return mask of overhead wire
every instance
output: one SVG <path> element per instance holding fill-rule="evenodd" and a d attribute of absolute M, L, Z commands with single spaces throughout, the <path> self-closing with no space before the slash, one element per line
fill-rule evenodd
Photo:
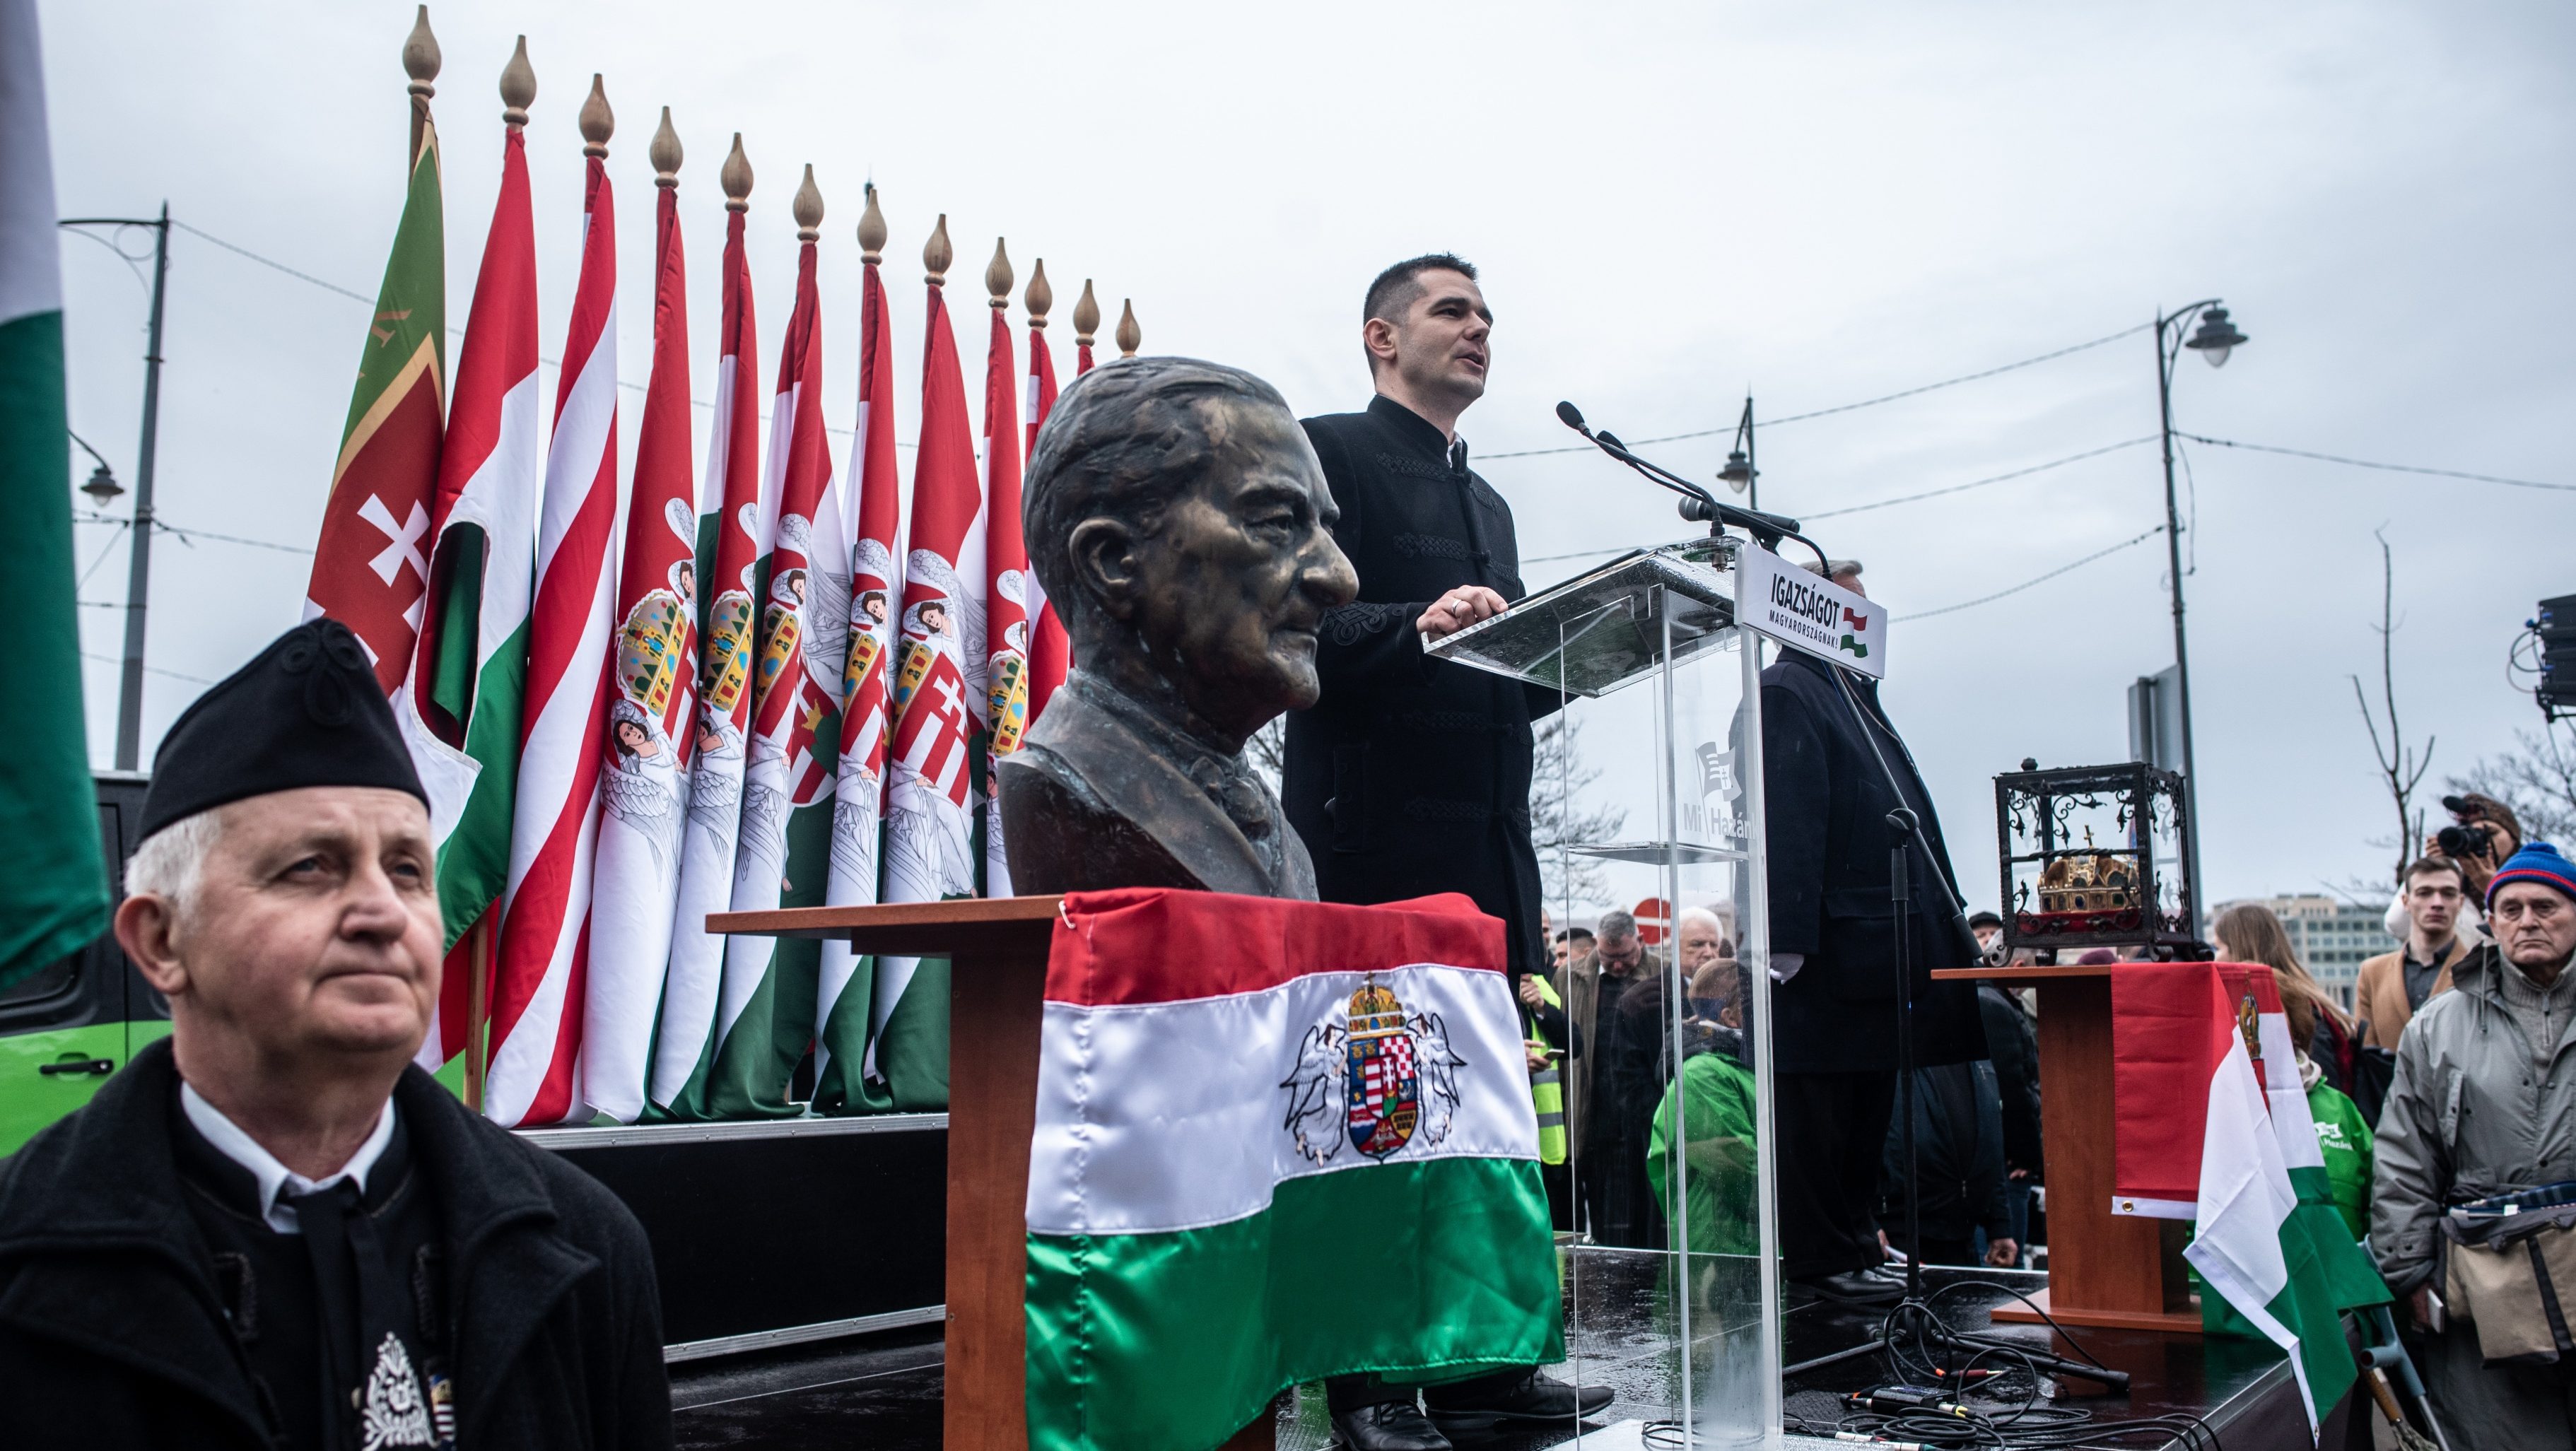
<path fill-rule="evenodd" d="M 2111 334 L 2010 363 L 1870 398 L 1773 419 L 1756 419 L 1760 426 L 1775 427 L 1858 410 L 1996 376 L 2092 349 L 2146 330 L 2154 324 L 2137 324 Z M 1633 446 L 1686 440 L 1735 432 L 1737 424 L 1629 440 Z M 1478 457 L 1489 460 L 1585 452 L 1590 451 L 1588 444 L 1484 454 Z"/>
<path fill-rule="evenodd" d="M 2448 469 L 2373 461 L 2314 451 L 2223 439 L 2178 431 L 2175 436 L 2206 445 L 2297 457 L 2372 470 L 2450 478 L 2538 490 L 2576 492 L 2576 484 L 2539 481 Z"/>

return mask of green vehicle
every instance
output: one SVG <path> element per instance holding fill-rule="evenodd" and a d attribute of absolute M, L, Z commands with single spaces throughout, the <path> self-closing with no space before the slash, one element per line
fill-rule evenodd
<path fill-rule="evenodd" d="M 38 1132 L 87 1102 L 105 1080 L 142 1047 L 170 1033 L 167 1003 L 139 974 L 110 934 L 0 992 L 0 1157 L 12 1154 Z M 107 771 L 94 775 L 101 834 L 111 862 L 112 884 L 121 897 L 124 862 L 135 850 L 146 777 L 138 773 Z"/>

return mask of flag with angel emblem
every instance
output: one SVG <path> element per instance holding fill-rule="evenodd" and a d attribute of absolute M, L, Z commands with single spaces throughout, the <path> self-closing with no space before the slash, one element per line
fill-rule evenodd
<path fill-rule="evenodd" d="M 891 704 L 889 655 L 896 635 L 893 614 L 901 596 L 895 560 L 900 514 L 891 333 L 885 292 L 874 250 L 863 251 L 859 410 L 853 469 L 856 479 L 856 522 L 846 654 L 842 676 L 839 778 L 834 800 L 827 905 L 865 905 L 879 900 L 881 847 Z M 845 941 L 821 943 L 815 1022 L 815 1109 L 828 1114 L 881 1110 L 890 1104 L 865 1078 L 875 964 Z M 882 227 L 873 186 L 868 189 L 868 217 Z M 862 221 L 862 247 L 869 248 L 870 222 Z"/>
<path fill-rule="evenodd" d="M 1154 888 L 1067 895 L 1050 946 L 1028 1200 L 1027 1407 L 1030 1445 L 1146 1451 L 1217 1446 L 1258 1416 L 1281 1387 L 1362 1369 L 1431 1376 L 1563 1359 L 1557 1267 L 1517 1011 L 1504 975 L 1504 926 L 1456 894 L 1370 908 Z"/>
<path fill-rule="evenodd" d="M 786 329 L 771 422 L 768 499 L 776 500 L 774 544 L 760 618 L 761 646 L 753 667 L 757 703 L 748 742 L 731 909 L 743 911 L 822 905 L 827 878 L 851 557 L 821 413 L 822 343 L 814 232 L 806 229 L 800 257 L 796 302 Z M 706 1106 L 715 1117 L 779 1117 L 802 1112 L 785 1091 L 812 1034 L 819 944 L 804 940 L 735 935 L 726 946 Z"/>
<path fill-rule="evenodd" d="M 976 777 L 986 708 L 985 525 L 983 500 L 960 363 L 940 284 L 929 285 L 922 429 L 915 469 L 911 526 L 893 660 L 893 732 L 887 778 L 885 900 L 894 904 L 978 895 L 981 874 L 974 804 L 983 792 Z M 878 958 L 871 1007 L 874 1069 L 893 1108 L 943 1111 L 947 1104 L 948 964 L 945 959 Z"/>

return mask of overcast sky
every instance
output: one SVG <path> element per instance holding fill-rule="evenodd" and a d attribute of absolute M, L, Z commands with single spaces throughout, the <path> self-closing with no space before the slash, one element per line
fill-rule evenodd
<path fill-rule="evenodd" d="M 1386 261 L 1437 248 L 1474 259 L 1497 317 L 1492 390 L 1461 426 L 1480 455 L 1563 445 L 1558 397 L 1633 439 L 1730 425 L 1747 389 L 1780 418 L 2019 360 L 2148 322 L 2159 308 L 2220 294 L 2253 341 L 2221 372 L 2186 358 L 2176 380 L 2178 426 L 2215 437 L 2538 480 L 2574 483 L 2576 13 L 2554 4 L 2051 5 L 1487 5 L 437 4 L 451 323 L 463 324 L 498 174 L 498 72 L 523 28 L 541 84 L 530 133 L 546 351 L 561 349 L 581 206 L 576 109 L 596 70 L 618 115 L 622 373 L 641 384 L 650 355 L 650 131 L 666 103 L 681 134 L 698 396 L 709 396 L 723 210 L 714 171 L 736 129 L 760 178 L 751 218 L 765 388 L 792 297 L 792 190 L 809 161 L 825 198 L 826 418 L 854 416 L 860 183 L 874 176 L 888 217 L 900 394 L 918 399 L 919 243 L 946 211 L 970 378 L 980 365 L 980 270 L 997 233 L 1056 283 L 1060 367 L 1082 278 L 1136 304 L 1148 349 L 1235 362 L 1275 381 L 1302 413 L 1359 407 L 1369 387 L 1356 335 L 1360 291 Z M 2386 877 L 2392 821 L 2346 676 L 2376 677 L 2380 526 L 2396 547 L 2400 708 L 2411 740 L 2434 735 L 2437 781 L 2539 721 L 2505 676 L 2505 651 L 2539 597 L 2576 591 L 2576 495 L 2361 471 L 2285 457 L 2193 448 L 2187 563 L 2207 871 L 2213 898 Z M 403 196 L 405 3 L 41 4 L 61 212 L 173 218 L 372 297 Z M 2158 458 L 2145 445 L 1944 499 L 1822 520 L 1812 530 L 1894 613 L 1887 701 L 1932 784 L 1970 895 L 1991 901 L 1994 773 L 2126 758 L 2125 685 L 2172 659 L 2161 535 L 2000 602 L 1910 623 L 2131 538 L 2162 521 Z M 168 523 L 308 547 L 317 528 L 368 309 L 179 232 L 171 266 L 157 487 Z M 1811 514 L 1978 479 L 2155 432 L 2153 355 L 2144 331 L 2053 363 L 1761 434 L 1764 506 Z M 149 660 L 168 672 L 217 679 L 297 617 L 308 561 L 289 552 L 163 539 L 155 550 Z M 104 246 L 65 239 L 72 424 L 133 481 L 145 290 Z M 1483 465 L 1516 510 L 1525 557 L 1609 549 L 1683 534 L 1664 497 L 1599 457 L 1567 453 Z M 122 601 L 124 546 L 88 524 L 77 535 L 86 601 Z M 146 693 L 145 752 L 201 686 L 155 674 Z M 109 755 L 117 672 L 95 661 L 86 675 L 94 756 Z M 1703 477 L 1725 454 L 1722 434 L 1652 450 Z M 85 609 L 86 649 L 115 657 L 122 615 Z M 1581 568 L 1572 557 L 1527 568 L 1533 586 Z"/>

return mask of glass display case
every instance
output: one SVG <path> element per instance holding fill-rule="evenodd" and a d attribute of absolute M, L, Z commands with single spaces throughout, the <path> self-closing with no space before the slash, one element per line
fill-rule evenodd
<path fill-rule="evenodd" d="M 2197 952 L 2197 908 L 2184 862 L 2187 807 L 2182 776 L 2141 763 L 2041 770 L 2027 760 L 2023 770 L 1996 777 L 2005 948 L 2036 953 L 2040 962 L 2055 962 L 2057 953 L 2135 946 L 2158 958 Z"/>
<path fill-rule="evenodd" d="M 1426 647 L 1431 655 L 1523 680 L 1543 716 L 1532 813 L 1554 927 L 1591 924 L 1614 909 L 1637 920 L 1639 951 L 1603 953 L 1553 982 L 1581 1051 L 1560 1056 L 1567 1162 L 1548 1168 L 1563 1255 L 1571 1377 L 1619 1391 L 1612 1419 L 1661 1423 L 1649 1444 L 1709 1447 L 1778 1445 L 1781 1429 L 1781 1341 L 1769 1055 L 1770 1019 L 1759 706 L 1760 636 L 1744 622 L 1747 540 L 1718 536 L 1631 553 Z"/>

